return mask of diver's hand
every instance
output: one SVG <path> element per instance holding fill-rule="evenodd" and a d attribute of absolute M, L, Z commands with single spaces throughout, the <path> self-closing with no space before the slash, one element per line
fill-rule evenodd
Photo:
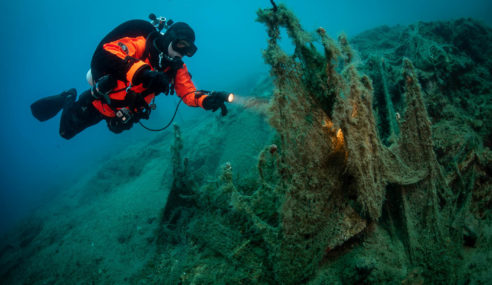
<path fill-rule="evenodd" d="M 140 71 L 138 75 L 138 80 L 137 78 L 136 84 L 142 83 L 144 88 L 156 94 L 163 93 L 167 95 L 169 92 L 169 80 L 166 74 L 162 72 L 154 71 L 149 69 L 145 69 Z"/>
<path fill-rule="evenodd" d="M 228 112 L 226 107 L 224 103 L 226 102 L 228 97 L 230 93 L 225 92 L 221 91 L 212 91 L 203 101 L 203 108 L 206 110 L 211 110 L 214 112 L 221 108 L 222 112 L 222 116 L 225 116 Z"/>

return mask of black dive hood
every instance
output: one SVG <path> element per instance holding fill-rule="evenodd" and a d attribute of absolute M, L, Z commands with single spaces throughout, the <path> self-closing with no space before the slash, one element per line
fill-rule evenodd
<path fill-rule="evenodd" d="M 195 39 L 195 34 L 192 28 L 187 24 L 183 22 L 177 22 L 170 26 L 162 37 L 157 38 L 154 45 L 163 53 L 168 54 L 168 48 L 171 42 L 173 43 L 172 48 L 179 53 L 184 56 L 185 55 L 190 57 L 193 56 L 197 49 L 194 43 Z M 179 44 L 183 41 L 183 45 Z"/>

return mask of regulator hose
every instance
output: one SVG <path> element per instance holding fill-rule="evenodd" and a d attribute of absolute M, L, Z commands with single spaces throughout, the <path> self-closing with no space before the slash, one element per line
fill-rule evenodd
<path fill-rule="evenodd" d="M 189 95 L 196 92 L 200 92 L 202 94 L 207 94 L 211 93 L 208 91 L 200 90 L 196 90 L 186 94 L 182 97 L 181 98 L 177 105 L 174 113 L 171 119 L 168 124 L 161 128 L 157 129 L 153 129 L 146 126 L 139 121 L 139 124 L 145 129 L 149 131 L 157 132 L 162 131 L 166 129 L 171 125 L 175 118 L 180 105 L 184 98 Z"/>

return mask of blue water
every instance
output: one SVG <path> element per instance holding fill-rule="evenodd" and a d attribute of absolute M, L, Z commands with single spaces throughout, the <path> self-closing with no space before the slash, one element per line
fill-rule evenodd
<path fill-rule="evenodd" d="M 254 21 L 256 9 L 270 6 L 269 0 L 239 1 L 199 1 L 195 0 L 143 1 L 52 1 L 17 0 L 0 2 L 1 69 L 0 148 L 0 232 L 4 231 L 32 209 L 44 203 L 49 203 L 53 194 L 70 184 L 112 155 L 122 146 L 155 136 L 136 125 L 131 131 L 118 135 L 109 132 L 104 123 L 86 130 L 68 142 L 58 135 L 59 116 L 45 123 L 40 123 L 32 117 L 29 107 L 34 100 L 74 87 L 81 93 L 88 87 L 85 77 L 94 49 L 102 37 L 121 22 L 137 18 L 146 19 L 150 12 L 180 21 L 185 21 L 194 28 L 197 36 L 196 44 L 199 48 L 195 57 L 185 59 L 197 88 L 221 90 L 245 89 L 258 74 L 268 70 L 261 57 L 261 51 L 266 45 L 265 28 Z M 474 17 L 492 25 L 492 0 L 448 1 L 405 0 L 401 1 L 291 1 L 282 1 L 295 12 L 309 32 L 322 25 L 333 37 L 343 31 L 350 36 L 379 25 L 409 24 L 418 21 L 446 20 L 461 17 Z M 165 123 L 177 101 L 173 98 L 161 96 L 157 102 L 159 108 L 148 124 L 156 127 Z M 210 114 L 202 110 L 192 110 L 183 105 L 177 120 L 185 120 L 191 117 L 198 119 Z"/>

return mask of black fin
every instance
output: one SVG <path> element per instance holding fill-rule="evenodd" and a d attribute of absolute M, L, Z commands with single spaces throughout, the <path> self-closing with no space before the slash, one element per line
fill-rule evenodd
<path fill-rule="evenodd" d="M 52 118 L 58 114 L 58 112 L 62 110 L 67 100 L 75 101 L 76 95 L 76 90 L 72 88 L 70 90 L 60 93 L 62 94 L 46 97 L 41 99 L 31 104 L 31 111 L 34 117 L 40 121 L 45 121 Z"/>

